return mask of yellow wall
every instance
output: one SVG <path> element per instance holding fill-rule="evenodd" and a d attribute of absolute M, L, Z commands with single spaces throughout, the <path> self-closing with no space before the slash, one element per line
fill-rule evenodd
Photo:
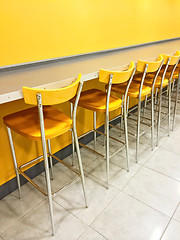
<path fill-rule="evenodd" d="M 28 1 L 22 0 L 0 0 L 0 66 L 15 64 L 53 58 L 119 47 L 165 39 L 172 38 L 180 36 L 180 0 L 84 0 L 32 0 Z"/>
<path fill-rule="evenodd" d="M 22 0 L 0 0 L 0 66 L 52 58 L 101 50 L 164 39 L 166 39 L 180 36 L 180 0 L 140 0 L 81 0 L 32 0 L 28 1 Z M 6 130 L 2 121 L 2 117 L 10 113 L 27 108 L 22 99 L 13 102 L 0 105 L 0 111 L 1 115 L 0 122 L 0 185 L 13 178 L 15 174 Z M 13 134 L 16 144 L 17 156 L 20 163 L 35 157 L 41 150 L 39 145 L 15 134 Z M 92 112 L 79 109 L 77 125 L 79 134 L 92 128 Z M 69 133 L 53 141 L 53 152 L 57 151 L 71 142 Z M 88 87 L 97 86 L 98 82 L 96 80 L 88 83 Z M 103 123 L 103 116 L 98 114 L 98 126 Z M 59 108 L 67 109 L 67 114 L 69 111 L 69 107 L 60 105 Z"/>

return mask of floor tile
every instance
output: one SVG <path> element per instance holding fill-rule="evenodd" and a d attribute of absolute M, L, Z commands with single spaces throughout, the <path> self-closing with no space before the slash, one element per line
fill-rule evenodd
<path fill-rule="evenodd" d="M 138 163 L 142 165 L 145 163 L 146 163 L 147 159 L 156 151 L 156 148 L 154 148 L 154 152 L 153 150 L 152 152 L 151 145 L 147 144 L 145 140 L 143 138 L 141 143 L 141 141 L 140 140 L 139 146 L 138 159 Z M 134 138 L 130 137 L 129 138 L 129 157 L 130 161 L 135 163 L 136 161 L 136 140 Z M 126 152 L 125 147 L 119 154 L 123 156 L 124 157 L 126 157 Z M 143 141 L 144 140 L 144 143 Z"/>
<path fill-rule="evenodd" d="M 177 208 L 173 217 L 174 219 L 180 222 L 180 203 Z"/>
<path fill-rule="evenodd" d="M 92 152 L 88 150 L 85 148 L 81 148 L 80 150 L 82 162 L 83 166 L 87 166 L 95 160 L 98 156 Z M 65 162 L 71 165 L 72 165 L 72 155 L 69 156 L 63 160 Z M 75 152 L 74 156 L 74 160 L 73 164 L 74 166 L 78 166 L 77 156 Z"/>
<path fill-rule="evenodd" d="M 136 239 L 141 240 L 145 240 L 149 239 L 158 240 L 162 234 L 169 220 L 170 219 L 166 216 L 148 206 L 125 194 L 121 192 L 105 209 L 90 226 L 97 231 L 110 240 L 118 239 L 125 240 L 134 240 Z"/>
<path fill-rule="evenodd" d="M 118 162 L 117 164 L 113 164 L 111 158 L 109 168 L 110 179 L 109 184 L 112 186 L 116 187 L 120 190 L 123 188 L 134 175 L 138 170 L 141 166 L 141 165 L 133 163 L 130 163 L 130 170 L 128 173 L 126 169 L 122 169 L 121 167 L 117 166 Z M 104 186 L 106 187 L 107 178 L 106 173 L 106 161 L 100 158 L 96 160 L 86 168 L 85 169 L 89 174 L 96 177 L 104 182 Z M 125 161 L 121 159 L 124 158 L 120 156 L 121 161 Z M 118 160 L 114 158 L 115 163 Z M 124 164 L 125 163 L 121 164 L 124 165 Z"/>
<path fill-rule="evenodd" d="M 116 155 L 111 158 L 110 163 L 114 163 L 113 164 L 118 166 L 118 165 L 122 167 L 123 165 L 123 169 L 118 169 L 120 170 L 111 173 L 110 178 L 110 184 L 115 187 L 119 189 L 120 190 L 124 187 L 137 172 L 141 167 L 141 165 L 134 162 L 130 162 L 129 167 L 129 172 L 127 172 L 126 159 L 122 158 L 124 157 L 119 157 L 119 155 Z"/>
<path fill-rule="evenodd" d="M 180 153 L 180 151 L 179 144 L 176 144 L 180 142 L 180 128 L 179 126 L 176 130 L 175 129 L 173 133 L 172 131 L 170 138 L 169 136 L 166 141 L 165 141 L 163 145 L 160 146 L 160 148 L 168 150 L 172 152 L 179 153 Z"/>
<path fill-rule="evenodd" d="M 4 232 L 3 236 L 5 240 L 21 240 L 26 239 L 37 240 L 44 239 L 42 240 L 51 239 L 55 239 L 59 240 L 61 239 L 68 240 L 72 240 L 76 239 L 87 229 L 87 225 L 57 204 L 57 203 L 53 202 L 54 215 L 55 227 L 55 236 L 51 237 L 51 230 L 49 216 L 47 201 L 44 202 L 33 210 L 33 211 L 26 215 L 19 221 Z"/>
<path fill-rule="evenodd" d="M 175 221 L 176 220 L 171 220 L 170 225 L 169 223 L 168 227 L 165 232 L 162 238 L 160 239 L 163 240 L 179 240 L 180 238 L 180 223 Z"/>
<path fill-rule="evenodd" d="M 88 208 L 85 207 L 84 197 L 82 191 L 81 181 L 80 180 L 74 183 L 65 189 L 55 195 L 54 199 L 55 201 L 66 209 L 71 212 L 86 223 L 88 224 L 92 223 L 97 216 L 109 203 L 119 192 L 118 190 L 111 186 L 108 190 L 103 186 L 104 183 L 98 179 L 92 176 L 87 176 L 85 179 L 86 187 L 86 191 L 88 203 Z"/>
<path fill-rule="evenodd" d="M 17 222 L 17 220 L 21 218 L 30 211 L 36 206 L 44 200 L 46 198 L 41 193 L 29 184 L 25 184 L 22 188 L 22 199 L 19 199 L 17 190 L 13 193 L 2 199 L 1 198 L 0 205 L 0 232 L 4 231 L 13 224 Z"/>
<path fill-rule="evenodd" d="M 54 175 L 54 179 L 52 180 L 51 181 L 52 192 L 56 192 L 64 186 L 70 182 L 74 179 L 76 179 L 78 175 L 77 174 L 73 172 L 69 169 L 61 164 L 62 163 L 58 163 L 53 167 Z M 44 189 L 46 185 L 45 182 L 45 173 L 40 174 L 42 175 L 37 176 L 35 180 L 38 185 L 43 187 Z"/>
<path fill-rule="evenodd" d="M 125 192 L 137 199 L 156 209 L 165 214 L 169 216 L 172 216 L 179 202 L 180 196 L 180 183 L 175 180 L 165 176 L 152 170 L 142 167 L 137 173 L 130 181 L 125 187 L 123 190 Z"/>
<path fill-rule="evenodd" d="M 90 227 L 77 239 L 80 240 L 105 240 L 106 238 L 101 235 L 91 228 Z"/>
<path fill-rule="evenodd" d="M 110 159 L 110 185 L 111 185 L 121 190 L 135 174 L 140 168 L 142 166 L 131 161 L 130 162 L 129 169 L 130 169 L 128 173 L 127 170 L 127 163 L 125 158 L 118 154 L 117 154 Z M 94 176 L 98 178 L 104 182 L 104 186 L 106 186 L 106 161 L 99 157 L 99 159 L 97 159 L 93 162 L 87 167 L 85 167 L 85 171 Z"/>
<path fill-rule="evenodd" d="M 180 161 L 179 154 L 165 150 L 166 149 L 160 149 L 154 153 L 149 159 L 145 165 L 145 166 L 163 174 L 164 174 L 177 180 L 180 181 Z"/>

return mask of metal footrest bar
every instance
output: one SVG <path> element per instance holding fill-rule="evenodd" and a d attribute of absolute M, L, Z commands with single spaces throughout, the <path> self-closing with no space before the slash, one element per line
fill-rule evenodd
<path fill-rule="evenodd" d="M 43 195 L 48 196 L 48 195 L 45 190 L 44 190 L 41 188 L 30 178 L 22 171 L 21 172 L 21 168 L 26 166 L 42 158 L 43 158 L 43 156 L 39 156 L 38 158 L 32 160 L 25 164 L 21 165 L 22 166 L 18 168 L 19 175 L 20 174 L 26 179 L 39 191 L 43 194 Z M 80 176 L 82 175 L 78 172 L 79 171 L 73 168 L 69 165 L 65 163 L 60 159 L 54 155 L 53 154 L 49 154 L 47 155 L 52 157 L 61 163 L 72 171 L 76 173 L 79 177 Z M 56 192 L 57 192 L 67 187 L 67 184 L 68 185 L 73 182 L 78 180 L 77 176 L 76 179 L 71 180 L 67 183 L 66 184 L 65 186 L 63 186 L 55 192 L 52 193 L 53 196 Z"/>
<path fill-rule="evenodd" d="M 93 152 L 94 153 L 95 153 L 104 158 L 105 156 L 102 154 L 87 146 L 79 142 L 80 145 L 85 148 Z"/>
<path fill-rule="evenodd" d="M 111 138 L 111 139 L 120 143 L 124 144 L 124 142 L 111 136 L 108 137 Z M 95 130 L 96 132 L 105 136 L 106 136 L 106 134 L 101 132 L 97 130 Z"/>
<path fill-rule="evenodd" d="M 109 123 L 110 126 L 116 128 L 116 129 L 124 131 L 124 129 L 119 127 L 120 126 L 114 125 Z"/>
<path fill-rule="evenodd" d="M 93 132 L 93 129 L 79 136 L 78 139 L 82 138 L 83 137 L 92 132 Z"/>
<path fill-rule="evenodd" d="M 23 172 L 19 169 L 18 168 L 18 172 L 26 179 L 39 191 L 43 194 L 43 195 L 48 196 L 46 192 L 39 187 L 34 181 L 31 180 L 33 179 L 31 179 Z"/>
<path fill-rule="evenodd" d="M 23 168 L 23 167 L 27 166 L 32 163 L 41 159 L 42 157 L 43 159 L 43 155 L 42 155 L 38 157 L 20 166 L 19 169 Z M 49 155 L 49 154 L 48 153 L 48 155 Z"/>
<path fill-rule="evenodd" d="M 129 114 L 130 113 L 134 110 L 137 109 L 137 106 L 134 107 L 129 110 L 128 111 L 127 113 Z"/>
<path fill-rule="evenodd" d="M 69 165 L 67 164 L 57 157 L 55 155 L 51 154 L 52 157 L 61 163 L 72 171 L 76 173 L 76 174 L 80 176 L 81 175 L 77 170 L 73 168 Z"/>
<path fill-rule="evenodd" d="M 151 118 L 145 117 L 146 116 L 141 116 L 141 118 L 151 121 Z M 135 115 L 134 113 L 133 115 L 137 117 L 136 113 Z M 129 116 L 128 119 L 131 119 Z M 136 119 L 136 121 L 137 121 L 137 120 Z"/>
<path fill-rule="evenodd" d="M 46 192 L 47 191 L 45 191 L 42 189 L 31 179 L 23 172 L 19 169 L 18 168 L 19 173 L 25 178 L 39 191 L 45 196 L 48 196 Z M 56 191 L 55 190 L 52 194 L 52 196 L 58 192 L 61 191 L 66 188 L 71 184 L 75 183 L 79 178 L 80 177 L 76 177 L 74 178 L 69 181 L 63 186 Z"/>
<path fill-rule="evenodd" d="M 150 125 L 149 124 L 142 121 L 140 121 L 140 123 L 150 127 L 152 126 Z M 133 121 L 137 122 L 137 120 L 132 118 L 128 118 L 129 120 L 133 120 Z"/>
<path fill-rule="evenodd" d="M 111 158 L 112 157 L 122 150 L 125 146 L 125 143 L 122 147 L 117 150 L 112 154 L 109 156 Z"/>

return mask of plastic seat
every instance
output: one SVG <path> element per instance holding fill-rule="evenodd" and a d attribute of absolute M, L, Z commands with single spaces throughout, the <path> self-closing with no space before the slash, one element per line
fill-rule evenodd
<path fill-rule="evenodd" d="M 128 92 L 128 96 L 130 97 L 137 98 L 139 97 L 139 93 L 140 83 L 134 82 L 132 80 L 132 82 L 129 88 Z M 124 93 L 126 89 L 127 85 L 123 84 L 121 85 L 116 85 L 112 86 L 112 91 L 124 95 Z M 147 95 L 151 92 L 151 88 L 146 86 L 142 86 L 141 98 L 142 97 Z"/>
<path fill-rule="evenodd" d="M 81 75 L 79 75 L 77 79 L 69 86 L 58 89 L 37 89 L 33 88 L 23 87 L 23 92 L 25 103 L 35 105 L 35 107 L 31 108 L 8 115 L 3 118 L 4 123 L 7 127 L 15 168 L 20 198 L 21 198 L 21 193 L 20 180 L 19 173 L 24 177 L 34 186 L 42 193 L 48 197 L 50 216 L 51 222 L 52 232 L 53 236 L 55 232 L 54 225 L 53 215 L 52 200 L 52 196 L 49 172 L 48 156 L 49 157 L 52 177 L 53 177 L 52 158 L 54 158 L 63 164 L 76 173 L 81 176 L 82 184 L 85 199 L 86 207 L 87 203 L 85 189 L 84 176 L 78 142 L 76 130 L 76 124 L 75 122 L 77 105 L 80 94 L 82 88 L 82 84 L 80 83 Z M 80 171 L 80 173 L 72 168 L 71 166 L 67 165 L 61 160 L 52 154 L 51 153 L 50 139 L 51 139 L 63 134 L 72 129 L 73 135 L 75 142 L 77 153 Z M 18 162 L 16 159 L 15 151 L 12 137 L 11 130 L 21 135 L 34 141 L 39 141 L 42 143 L 43 155 L 36 158 L 20 166 L 19 167 Z M 23 172 L 22 169 L 23 167 L 35 162 L 41 158 L 44 159 L 45 171 L 46 184 L 47 188 L 47 192 L 42 189 Z M 69 118 L 66 114 L 49 105 L 53 105 L 65 102 L 67 101 L 77 94 L 73 115 L 73 119 Z M 48 144 L 48 154 L 47 151 L 46 140 Z"/>
<path fill-rule="evenodd" d="M 128 90 L 130 84 L 132 80 L 133 75 L 135 71 L 135 67 L 133 62 L 131 62 L 128 68 L 122 71 L 112 71 L 100 69 L 99 74 L 99 82 L 103 83 L 108 84 L 107 91 L 103 91 L 98 89 L 92 89 L 82 92 L 81 96 L 78 103 L 78 106 L 82 107 L 89 110 L 93 111 L 94 115 L 94 141 L 96 146 L 96 132 L 97 132 L 106 136 L 106 151 L 105 156 L 94 150 L 80 143 L 84 147 L 85 147 L 101 156 L 106 158 L 106 164 L 107 184 L 107 189 L 109 186 L 109 157 L 110 159 L 109 152 L 109 138 L 113 138 L 114 141 L 115 138 L 109 136 L 109 112 L 117 109 L 122 107 L 123 104 L 126 110 L 126 103 L 127 91 L 125 97 L 123 102 L 121 98 L 110 95 L 111 89 L 112 84 L 116 84 L 128 82 L 127 86 L 127 90 Z M 96 128 L 96 112 L 101 112 L 106 114 L 105 121 L 105 134 L 100 132 Z M 126 113 L 124 114 L 125 128 L 125 139 L 126 137 L 125 143 L 121 141 L 126 147 L 127 161 L 127 170 L 129 170 L 129 164 L 128 147 L 127 126 L 126 117 Z M 71 100 L 73 105 L 75 101 L 75 98 Z M 119 142 L 119 138 L 115 140 Z"/>
<path fill-rule="evenodd" d="M 154 91 L 154 87 L 156 80 L 161 68 L 163 60 L 162 56 L 159 56 L 157 60 L 153 61 L 147 61 L 139 60 L 137 63 L 137 67 L 136 72 L 133 78 L 133 80 L 129 88 L 127 95 L 132 98 L 137 98 L 138 100 L 138 104 L 137 108 L 138 108 L 137 119 L 137 123 L 136 144 L 136 163 L 138 160 L 139 144 L 140 132 L 141 114 L 140 116 L 141 108 L 141 103 L 142 97 L 144 97 L 150 94 L 151 94 L 151 126 L 150 124 L 151 132 L 151 145 L 153 150 L 154 144 L 154 104 L 153 99 Z M 118 93 L 122 95 L 124 94 L 125 86 L 125 85 L 120 84 L 118 85 L 112 85 L 112 91 Z M 147 75 L 153 73 L 153 79 L 152 84 L 148 86 L 144 84 Z M 141 123 L 145 124 L 144 122 Z"/>

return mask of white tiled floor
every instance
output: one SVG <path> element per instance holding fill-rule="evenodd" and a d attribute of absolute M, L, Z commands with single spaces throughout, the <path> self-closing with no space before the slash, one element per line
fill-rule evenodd
<path fill-rule="evenodd" d="M 161 131 L 161 135 L 159 147 L 151 151 L 150 146 L 150 134 L 148 133 L 141 138 L 140 145 L 139 161 L 135 164 L 135 142 L 133 138 L 129 137 L 130 155 L 130 172 L 126 172 L 126 162 L 124 150 L 116 155 L 111 159 L 110 170 L 110 189 L 106 189 L 105 161 L 84 149 L 81 150 L 83 163 L 85 174 L 87 197 L 88 197 L 89 207 L 85 209 L 85 205 L 80 178 L 61 191 L 57 192 L 53 198 L 53 203 L 56 235 L 52 238 L 49 218 L 47 201 L 45 197 L 27 183 L 22 188 L 23 198 L 19 201 L 17 190 L 0 201 L 0 240 L 35 240 L 39 239 L 90 240 L 161 240 L 180 240 L 180 149 L 179 145 L 180 139 L 180 110 L 178 113 L 176 127 L 169 138 L 164 127 Z M 58 164 L 54 168 L 55 178 L 52 182 L 52 189 L 56 190 L 75 176 L 65 167 Z M 36 178 L 37 183 L 43 184 L 44 174 Z M 111 150 L 113 152 L 117 144 L 113 143 Z M 68 157 L 65 161 L 70 162 L 72 157 Z M 77 167 L 77 162 L 75 159 L 75 167 Z M 97 141 L 103 141 L 100 137 Z M 97 149 L 101 145 L 97 145 Z"/>

